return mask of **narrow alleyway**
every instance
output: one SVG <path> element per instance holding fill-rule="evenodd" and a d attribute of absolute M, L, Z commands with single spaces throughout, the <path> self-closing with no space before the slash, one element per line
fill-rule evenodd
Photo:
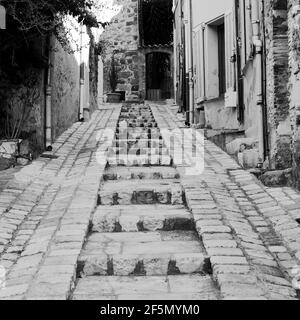
<path fill-rule="evenodd" d="M 171 165 L 172 161 L 158 129 L 150 108 L 138 106 L 123 107 L 121 114 L 115 139 L 108 158 L 108 168 L 104 174 L 104 182 L 100 188 L 99 199 L 100 204 L 93 218 L 92 230 L 79 260 L 79 264 L 84 269 L 73 296 L 74 299 L 116 299 L 145 300 L 149 299 L 182 300 L 183 296 L 189 300 L 216 299 L 218 294 L 210 275 L 209 260 L 196 232 L 191 213 L 184 206 L 184 192 L 180 183 L 179 174 Z M 123 130 L 122 125 L 124 120 L 128 122 Z"/>
<path fill-rule="evenodd" d="M 169 136 L 170 130 L 181 128 L 181 122 L 166 105 L 112 105 L 96 111 L 89 123 L 77 123 L 57 140 L 52 153 L 46 153 L 31 165 L 21 170 L 0 194 L 0 263 L 6 270 L 6 287 L 0 290 L 0 299 L 94 299 L 105 300 L 130 299 L 134 300 L 145 299 L 203 300 L 228 299 L 297 299 L 297 293 L 293 280 L 300 265 L 300 194 L 289 188 L 267 188 L 260 184 L 254 176 L 239 167 L 233 159 L 209 141 L 204 141 L 205 169 L 203 173 L 188 174 L 188 164 L 182 164 L 172 154 L 174 144 L 181 145 L 178 137 L 171 143 Z M 125 123 L 130 125 L 125 136 Z M 107 135 L 107 129 L 111 129 L 112 135 Z"/>

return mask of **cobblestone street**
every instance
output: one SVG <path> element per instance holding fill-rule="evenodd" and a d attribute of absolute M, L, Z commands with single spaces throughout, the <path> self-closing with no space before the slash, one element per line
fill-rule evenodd
<path fill-rule="evenodd" d="M 77 123 L 59 137 L 53 146 L 53 151 L 45 153 L 30 165 L 15 173 L 14 178 L 8 173 L 0 186 L 0 265 L 6 269 L 6 284 L 0 291 L 0 299 L 117 300 L 127 299 L 132 300 L 203 300 L 234 299 L 284 300 L 297 299 L 297 288 L 294 277 L 299 276 L 300 260 L 300 194 L 290 188 L 269 188 L 264 186 L 249 172 L 242 169 L 232 158 L 211 142 L 203 139 L 205 172 L 190 174 L 188 164 L 181 162 L 174 152 L 174 145 L 181 146 L 180 136 L 170 137 L 170 131 L 176 129 L 179 133 L 185 130 L 182 122 L 166 104 L 147 104 L 143 105 L 106 105 L 94 113 L 90 123 Z M 129 135 L 123 136 L 123 125 L 125 121 L 132 130 Z M 196 142 L 190 137 L 184 142 L 192 145 Z"/>

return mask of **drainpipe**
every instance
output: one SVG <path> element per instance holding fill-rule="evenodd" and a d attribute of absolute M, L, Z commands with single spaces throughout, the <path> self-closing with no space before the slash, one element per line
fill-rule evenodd
<path fill-rule="evenodd" d="M 83 56 L 83 22 L 81 22 L 80 27 L 80 95 L 79 99 L 80 103 L 79 117 L 79 121 L 83 122 L 84 120 L 84 95 L 85 77 L 84 67 Z"/>
<path fill-rule="evenodd" d="M 257 104 L 259 116 L 258 122 L 259 124 L 258 132 L 259 138 L 259 147 L 260 165 L 262 165 L 265 159 L 264 140 L 264 114 L 263 84 L 262 77 L 263 57 L 262 52 L 263 54 L 263 48 L 262 41 L 260 37 L 260 16 L 259 12 L 260 4 L 259 6 L 260 0 L 254 0 L 252 3 L 252 21 L 253 39 L 253 43 L 255 47 L 256 60 L 257 76 Z"/>
<path fill-rule="evenodd" d="M 182 106 L 182 112 L 185 112 L 186 120 L 186 124 L 189 124 L 189 118 L 188 107 L 187 100 L 188 102 L 187 95 L 187 87 L 186 82 L 187 84 L 186 69 L 186 63 L 187 59 L 186 52 L 186 30 L 184 17 L 183 6 L 183 2 L 184 1 L 180 0 L 180 11 L 181 31 L 181 40 L 182 60 L 182 66 L 181 70 L 182 74 L 181 92 Z"/>
<path fill-rule="evenodd" d="M 268 116 L 267 111 L 266 105 L 267 107 L 267 95 L 266 97 L 267 89 L 267 84 L 266 63 L 266 59 L 264 58 L 263 61 L 263 75 L 262 79 L 263 85 L 263 114 L 264 132 L 264 142 L 265 158 L 268 162 L 270 158 L 270 153 L 269 136 L 267 120 Z M 265 5 L 264 0 L 260 0 L 262 11 L 262 15 L 263 19 L 261 19 L 262 26 L 261 31 L 262 29 L 263 50 L 263 57 L 265 57 L 266 57 L 266 31 L 265 18 L 264 20 L 265 14 Z"/>
<path fill-rule="evenodd" d="M 188 67 L 189 77 L 189 105 L 190 119 L 192 124 L 196 123 L 195 122 L 195 115 L 194 94 L 194 75 L 193 68 L 194 70 L 193 61 L 193 16 L 192 7 L 193 9 L 192 2 L 194 0 L 188 0 L 188 31 L 189 35 L 188 38 L 188 42 L 189 60 L 188 58 L 189 63 Z"/>
<path fill-rule="evenodd" d="M 52 90 L 53 76 L 54 56 L 54 52 L 55 40 L 53 34 L 51 34 L 48 41 L 49 45 L 48 62 L 47 79 L 46 88 L 46 101 L 45 122 L 46 126 L 45 130 L 46 142 L 46 151 L 52 151 Z"/>
<path fill-rule="evenodd" d="M 203 99 L 206 100 L 206 58 L 205 41 L 205 25 L 202 25 L 202 31 L 201 29 L 202 35 L 202 46 L 203 64 L 203 74 L 202 78 L 203 84 Z"/>
<path fill-rule="evenodd" d="M 174 43 L 173 50 L 173 82 L 174 98 L 175 104 L 177 103 L 176 94 L 177 96 L 177 91 L 176 87 L 177 79 L 177 41 L 176 34 L 177 34 L 176 30 L 177 28 L 176 23 L 176 19 L 174 18 L 173 25 L 173 45 Z M 175 18 L 176 11 L 176 7 L 175 0 L 173 0 L 173 9 L 172 7 L 173 14 Z"/>

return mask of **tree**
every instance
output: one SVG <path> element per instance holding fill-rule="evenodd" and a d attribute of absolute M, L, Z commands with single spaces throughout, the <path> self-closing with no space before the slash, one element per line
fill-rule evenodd
<path fill-rule="evenodd" d="M 8 16 L 10 16 L 18 25 L 18 29 L 21 31 L 28 32 L 32 30 L 38 31 L 42 33 L 54 30 L 56 26 L 60 24 L 61 18 L 62 16 L 69 15 L 78 18 L 78 22 L 82 22 L 91 27 L 96 27 L 107 22 L 101 18 L 101 12 L 106 8 L 111 6 L 110 1 L 104 0 L 24 0 L 0 0 L 0 3 L 6 8 Z"/>
<path fill-rule="evenodd" d="M 105 27 L 108 23 L 105 13 L 108 10 L 117 11 L 118 7 L 113 5 L 113 0 L 0 0 L 0 4 L 6 8 L 8 20 L 8 24 L 6 34 L 2 35 L 0 41 L 1 47 L 7 47 L 11 45 L 22 45 L 22 42 L 30 42 L 30 40 L 38 35 L 47 35 L 51 32 L 58 33 L 63 27 L 64 17 L 71 16 L 77 19 L 79 23 L 83 23 L 89 27 Z"/>

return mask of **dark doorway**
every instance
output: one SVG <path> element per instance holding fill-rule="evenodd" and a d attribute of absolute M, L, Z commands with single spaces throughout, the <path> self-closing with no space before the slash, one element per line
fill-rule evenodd
<path fill-rule="evenodd" d="M 218 28 L 218 46 L 219 74 L 219 91 L 220 97 L 224 95 L 226 91 L 226 81 L 225 52 L 225 31 L 224 24 L 222 24 L 216 28 Z"/>
<path fill-rule="evenodd" d="M 172 74 L 170 56 L 171 55 L 167 53 L 156 52 L 150 53 L 146 55 L 146 79 L 147 99 L 155 101 L 165 99 L 171 99 L 172 89 Z"/>
<path fill-rule="evenodd" d="M 173 41 L 173 14 L 172 10 L 173 2 L 172 0 L 139 0 L 140 16 L 139 23 L 140 37 L 142 46 L 165 45 L 171 45 Z"/>

